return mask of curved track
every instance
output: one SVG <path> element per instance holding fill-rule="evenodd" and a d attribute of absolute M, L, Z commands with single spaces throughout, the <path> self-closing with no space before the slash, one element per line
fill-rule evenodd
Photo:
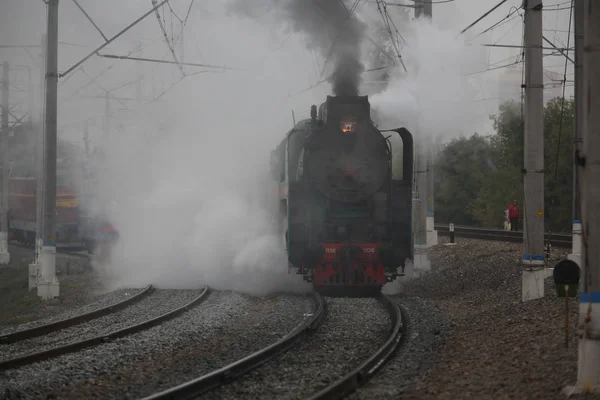
<path fill-rule="evenodd" d="M 149 285 L 138 293 L 133 296 L 118 303 L 114 304 L 83 314 L 78 315 L 73 317 L 31 328 L 2 335 L 0 335 L 0 344 L 9 344 L 44 335 L 95 319 L 118 311 L 140 300 L 145 296 L 149 294 L 153 289 L 152 285 Z"/>
<path fill-rule="evenodd" d="M 388 338 L 383 345 L 376 350 L 370 357 L 353 370 L 332 384 L 323 389 L 316 394 L 310 397 L 311 400 L 324 399 L 335 399 L 342 398 L 364 384 L 383 366 L 385 362 L 391 358 L 402 342 L 404 338 L 403 332 L 405 331 L 406 320 L 401 310 L 396 303 L 384 294 L 380 294 L 378 300 L 382 303 L 389 313 L 392 320 L 392 329 Z"/>
<path fill-rule="evenodd" d="M 256 369 L 265 362 L 289 349 L 301 337 L 307 333 L 316 330 L 325 316 L 326 304 L 320 294 L 313 293 L 316 309 L 315 313 L 278 342 L 231 364 L 200 377 L 163 391 L 144 398 L 144 400 L 169 399 L 191 399 L 210 392 L 209 398 L 219 398 L 223 394 L 213 393 L 212 389 L 231 383 L 236 379 Z M 370 354 L 363 357 L 363 361 L 355 368 L 316 393 L 307 397 L 313 399 L 340 398 L 350 393 L 370 379 L 393 355 L 403 341 L 406 321 L 401 310 L 396 303 L 382 293 L 377 299 L 383 305 L 391 320 L 391 328 L 382 345 L 377 348 Z M 267 373 L 263 373 L 262 377 L 258 382 L 264 382 L 262 379 L 277 381 L 277 377 L 272 377 Z M 345 342 L 337 342 L 333 345 L 340 351 L 346 346 Z M 280 361 L 274 361 L 266 365 L 277 364 L 276 369 L 285 368 L 285 363 L 280 365 Z M 233 397 L 242 398 L 249 394 L 235 393 Z M 301 365 L 297 365 L 297 373 L 300 373 Z M 294 353 L 303 350 L 297 349 L 290 353 Z M 230 393 L 224 398 L 228 398 L 234 393 Z M 293 374 L 299 379 L 299 375 Z"/>
<path fill-rule="evenodd" d="M 313 314 L 305 315 L 305 319 L 293 330 L 287 335 L 277 342 L 250 355 L 226 366 L 207 374 L 156 394 L 147 397 L 144 399 L 180 399 L 193 398 L 211 389 L 227 383 L 244 374 L 256 368 L 265 362 L 290 348 L 298 340 L 304 337 L 318 327 L 322 320 L 325 314 L 325 303 L 322 297 L 318 293 L 313 293 L 313 300 L 315 304 L 315 311 Z"/>
<path fill-rule="evenodd" d="M 105 334 L 55 347 L 42 351 L 17 357 L 0 362 L 0 371 L 18 367 L 34 363 L 62 355 L 74 352 L 97 345 L 147 329 L 169 320 L 179 315 L 203 301 L 208 295 L 210 291 L 208 287 L 205 287 L 199 296 L 182 306 L 151 319 L 145 321 L 128 327 Z"/>

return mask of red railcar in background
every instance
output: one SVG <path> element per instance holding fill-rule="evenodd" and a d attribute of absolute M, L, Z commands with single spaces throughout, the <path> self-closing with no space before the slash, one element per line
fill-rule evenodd
<path fill-rule="evenodd" d="M 60 248 L 82 249 L 86 248 L 91 253 L 100 245 L 114 243 L 118 238 L 118 233 L 107 216 L 97 212 L 92 212 L 90 205 L 94 199 L 96 192 L 84 184 L 86 172 L 79 174 L 81 165 L 67 163 L 57 166 L 56 209 L 56 245 Z M 35 243 L 36 235 L 37 201 L 37 181 L 34 177 L 32 169 L 21 165 L 13 165 L 9 174 L 8 212 L 9 228 L 9 235 L 11 239 L 31 244 Z"/>
<path fill-rule="evenodd" d="M 9 235 L 14 239 L 28 243 L 35 243 L 36 233 L 37 201 L 37 181 L 32 175 L 31 171 L 17 167 L 10 170 L 8 185 L 8 205 Z M 79 196 L 75 182 L 64 172 L 57 173 L 56 204 L 56 240 L 57 246 L 66 247 L 83 247 L 84 243 L 79 233 L 80 218 L 79 213 Z"/>

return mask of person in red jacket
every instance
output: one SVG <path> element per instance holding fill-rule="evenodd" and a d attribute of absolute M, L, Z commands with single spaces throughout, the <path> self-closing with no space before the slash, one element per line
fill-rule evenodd
<path fill-rule="evenodd" d="M 511 226 L 511 231 L 518 231 L 519 229 L 519 225 L 518 227 L 520 216 L 520 212 L 519 208 L 518 203 L 515 199 L 513 203 L 513 204 L 509 206 L 508 211 L 508 215 L 510 220 Z"/>

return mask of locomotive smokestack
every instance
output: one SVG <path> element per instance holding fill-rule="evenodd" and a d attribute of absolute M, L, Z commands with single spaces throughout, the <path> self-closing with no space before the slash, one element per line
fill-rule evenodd
<path fill-rule="evenodd" d="M 317 109 L 316 105 L 312 105 L 311 108 L 311 114 L 310 112 L 312 123 L 314 124 L 316 122 L 317 114 Z"/>

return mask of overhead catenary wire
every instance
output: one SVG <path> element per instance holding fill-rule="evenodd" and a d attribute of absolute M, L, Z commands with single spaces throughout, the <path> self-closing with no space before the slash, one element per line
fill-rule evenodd
<path fill-rule="evenodd" d="M 134 26 L 136 25 L 144 19 L 149 15 L 156 9 L 164 4 L 170 0 L 164 0 L 130 24 L 123 29 L 107 41 L 82 59 L 67 70 L 59 75 L 59 78 L 65 77 L 67 75 L 84 63 L 90 58 L 101 50 L 103 49 Z"/>
<path fill-rule="evenodd" d="M 108 41 L 108 39 L 98 26 L 89 15 L 78 2 L 77 0 L 72 0 L 75 4 L 89 21 L 96 29 L 104 39 L 106 41 Z"/>
<path fill-rule="evenodd" d="M 464 33 L 475 25 L 486 17 L 503 4 L 508 0 L 501 0 L 498 4 L 488 11 L 468 26 L 461 31 L 460 34 L 464 34 Z"/>
<path fill-rule="evenodd" d="M 385 1 L 377 0 L 377 7 L 389 36 L 399 62 L 400 62 L 405 72 L 407 72 L 407 69 L 403 61 L 399 46 L 395 39 L 392 31 L 391 26 L 393 22 L 387 11 L 386 5 Z M 400 35 L 399 32 L 396 27 L 397 34 Z M 382 4 L 383 6 L 383 11 L 382 8 Z"/>
<path fill-rule="evenodd" d="M 154 7 L 154 11 L 157 17 L 158 22 L 163 34 L 166 43 L 171 53 L 174 60 L 177 64 L 180 71 L 183 77 L 186 75 L 183 69 L 183 67 L 179 61 L 172 44 L 168 37 L 168 35 L 165 29 L 164 22 L 161 18 L 160 14 L 156 5 L 158 0 L 151 0 Z M 166 2 L 168 5 L 168 0 Z"/>

